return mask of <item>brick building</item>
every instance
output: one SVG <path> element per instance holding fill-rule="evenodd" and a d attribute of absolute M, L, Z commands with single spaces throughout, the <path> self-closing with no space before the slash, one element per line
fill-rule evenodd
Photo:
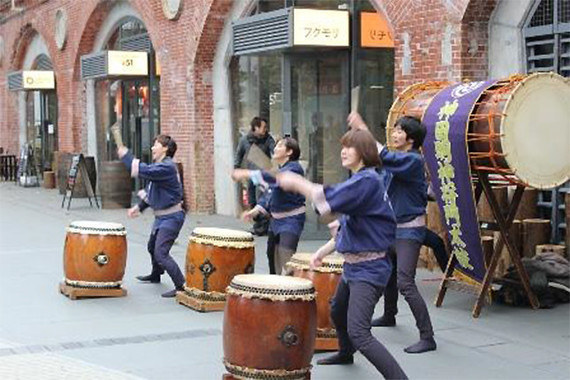
<path fill-rule="evenodd" d="M 430 80 L 461 81 L 500 77 L 527 70 L 523 28 L 530 14 L 545 7 L 535 0 L 313 0 L 183 0 L 179 1 L 155 0 L 0 0 L 0 146 L 14 154 L 28 139 L 34 139 L 34 128 L 55 136 L 50 149 L 65 152 L 81 152 L 95 157 L 98 164 L 112 157 L 105 141 L 107 127 L 117 121 L 122 123 L 127 139 L 144 155 L 154 132 L 171 134 L 180 143 L 176 159 L 184 165 L 186 197 L 193 212 L 235 214 L 240 206 L 237 190 L 227 175 L 232 168 L 235 143 L 252 115 L 261 114 L 269 118 L 273 133 L 288 132 L 282 125 L 309 136 L 300 143 L 305 148 L 307 161 L 321 162 L 313 175 L 322 180 L 334 180 L 335 151 L 327 145 L 343 131 L 343 118 L 350 106 L 350 89 L 358 84 L 370 91 L 361 95 L 360 113 L 374 121 L 379 136 L 385 126 L 385 113 L 398 92 L 413 83 Z M 352 34 L 347 48 L 294 49 L 265 55 L 234 55 L 235 42 L 232 38 L 232 23 L 259 13 L 279 11 L 292 5 L 317 9 L 342 10 L 350 14 Z M 131 50 L 127 42 L 146 36 L 146 45 L 133 50 L 147 51 L 150 71 L 146 76 L 114 75 L 90 76 L 82 72 L 82 59 L 109 50 Z M 56 89 L 41 93 L 47 108 L 40 116 L 49 120 L 49 130 L 38 117 L 38 96 L 9 89 L 8 76 L 15 71 L 53 69 Z M 383 34 L 393 36 L 392 46 L 365 49 L 356 39 L 360 34 L 358 12 L 379 12 Z M 284 65 L 291 65 L 289 75 L 283 76 Z M 313 108 L 317 111 L 302 114 L 302 107 Z M 566 0 L 558 0 L 564 16 Z M 283 78 L 292 91 L 284 90 Z"/>

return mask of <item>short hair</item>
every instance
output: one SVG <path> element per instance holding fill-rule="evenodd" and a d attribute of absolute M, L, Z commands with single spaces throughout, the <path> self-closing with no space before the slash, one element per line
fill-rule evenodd
<path fill-rule="evenodd" d="M 250 123 L 251 131 L 254 131 L 255 128 L 257 128 L 261 127 L 263 121 L 264 122 L 265 122 L 267 128 L 269 131 L 269 124 L 267 120 L 267 119 L 260 117 L 257 116 L 253 118 Z"/>
<path fill-rule="evenodd" d="M 289 136 L 285 136 L 277 141 L 278 144 L 282 141 L 283 141 L 287 150 L 292 150 L 292 152 L 289 158 L 290 161 L 296 161 L 299 159 L 300 155 L 300 148 L 298 142 L 293 138 Z"/>
<path fill-rule="evenodd" d="M 167 156 L 173 158 L 177 150 L 177 145 L 173 138 L 172 137 L 168 135 L 161 134 L 157 136 L 156 136 L 154 140 L 154 141 L 158 141 L 162 146 L 167 147 L 166 157 Z"/>
<path fill-rule="evenodd" d="M 380 168 L 382 163 L 380 159 L 376 141 L 372 134 L 367 130 L 355 130 L 351 129 L 343 135 L 340 141 L 344 147 L 353 147 L 357 152 L 362 160 L 365 167 L 376 167 Z"/>
<path fill-rule="evenodd" d="M 409 116 L 403 116 L 396 121 L 395 126 L 400 126 L 405 133 L 406 133 L 407 139 L 413 139 L 413 148 L 418 149 L 422 146 L 426 135 L 426 130 L 425 126 L 421 123 L 419 119 Z"/>

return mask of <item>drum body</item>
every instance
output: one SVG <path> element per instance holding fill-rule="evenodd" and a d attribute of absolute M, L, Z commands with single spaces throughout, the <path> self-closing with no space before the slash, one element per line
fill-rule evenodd
<path fill-rule="evenodd" d="M 253 273 L 255 260 L 253 236 L 247 232 L 227 229 L 211 228 L 195 228 L 189 240 L 186 258 L 186 286 L 206 292 L 213 292 L 224 293 L 234 276 L 240 274 Z"/>
<path fill-rule="evenodd" d="M 307 279 L 313 282 L 317 295 L 316 299 L 317 307 L 317 317 L 316 350 L 329 349 L 335 349 L 338 347 L 336 331 L 330 317 L 330 302 L 336 292 L 337 285 L 341 278 L 342 274 L 342 268 L 344 260 L 341 255 L 337 254 L 330 255 L 325 257 L 321 266 L 312 271 L 310 268 L 310 259 L 313 254 L 303 253 L 295 253 L 287 265 L 293 272 L 293 276 Z M 333 340 L 330 342 L 326 342 L 327 339 Z"/>
<path fill-rule="evenodd" d="M 126 230 L 121 224 L 113 223 L 86 221 L 77 221 L 70 224 L 67 230 L 64 251 L 64 272 L 66 285 L 87 288 L 107 288 L 120 287 L 125 271 L 127 253 Z"/>
<path fill-rule="evenodd" d="M 520 184 L 541 189 L 554 188 L 570 179 L 570 150 L 568 146 L 570 139 L 570 84 L 567 79 L 553 73 L 537 73 L 527 76 L 514 76 L 498 82 L 482 93 L 469 116 L 468 139 L 469 155 L 473 169 L 487 172 L 491 175 L 490 179 L 497 184 Z M 388 115 L 387 138 L 389 147 L 391 132 L 397 119 L 405 115 L 417 117 L 421 120 L 432 99 L 449 84 L 442 82 L 434 82 L 413 85 L 404 90 L 394 103 Z"/>
<path fill-rule="evenodd" d="M 223 334 L 224 363 L 228 371 L 237 378 L 273 379 L 304 379 L 309 375 L 314 347 L 317 317 L 316 313 L 315 290 L 311 282 L 304 279 L 286 276 L 249 274 L 235 276 L 227 290 L 227 301 L 224 315 Z"/>

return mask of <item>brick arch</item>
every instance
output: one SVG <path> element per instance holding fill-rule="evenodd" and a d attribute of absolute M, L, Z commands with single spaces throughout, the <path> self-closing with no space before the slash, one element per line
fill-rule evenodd
<path fill-rule="evenodd" d="M 12 53 L 8 63 L 9 71 L 16 71 L 21 70 L 30 44 L 35 37 L 38 35 L 48 51 L 49 57 L 54 65 L 53 59 L 54 55 L 53 46 L 50 47 L 43 31 L 37 29 L 35 24 L 27 23 L 21 27 L 17 37 L 15 39 L 12 47 L 10 50 Z"/>

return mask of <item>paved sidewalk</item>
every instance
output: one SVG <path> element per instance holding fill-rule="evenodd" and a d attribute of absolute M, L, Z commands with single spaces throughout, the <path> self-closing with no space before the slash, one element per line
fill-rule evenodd
<path fill-rule="evenodd" d="M 56 190 L 17 187 L 10 183 L 0 182 L 0 379 L 220 379 L 223 373 L 222 327 L 223 312 L 197 313 L 159 295 L 173 286 L 168 278 L 158 285 L 138 283 L 133 277 L 149 272 L 149 262 L 146 243 L 152 219 L 149 213 L 136 220 L 127 220 L 125 210 L 102 210 L 90 208 L 87 199 L 74 199 L 69 212 L 60 208 L 61 197 Z M 534 310 L 496 305 L 485 307 L 479 319 L 470 318 L 474 297 L 449 291 L 442 308 L 434 308 L 433 302 L 439 283 L 433 280 L 440 273 L 418 270 L 420 290 L 428 302 L 438 344 L 438 351 L 420 355 L 406 355 L 401 349 L 417 340 L 417 331 L 407 305 L 401 300 L 397 326 L 393 328 L 376 328 L 372 331 L 389 349 L 412 379 L 570 379 L 570 305 L 560 305 L 550 310 Z M 124 285 L 128 291 L 128 297 L 72 300 L 59 294 L 57 287 L 63 276 L 63 248 L 66 226 L 74 220 L 95 220 L 119 222 L 127 227 L 128 255 Z M 190 215 L 173 250 L 173 256 L 183 269 L 188 235 L 195 226 L 210 226 L 243 229 L 250 227 L 235 219 L 216 215 Z M 357 355 L 354 366 L 313 366 L 312 379 L 378 379 L 378 373 L 361 355 Z M 266 238 L 256 238 L 256 273 L 268 273 L 265 255 Z M 323 241 L 301 241 L 299 251 L 314 251 Z M 327 354 L 315 354 L 313 364 L 319 358 Z"/>

